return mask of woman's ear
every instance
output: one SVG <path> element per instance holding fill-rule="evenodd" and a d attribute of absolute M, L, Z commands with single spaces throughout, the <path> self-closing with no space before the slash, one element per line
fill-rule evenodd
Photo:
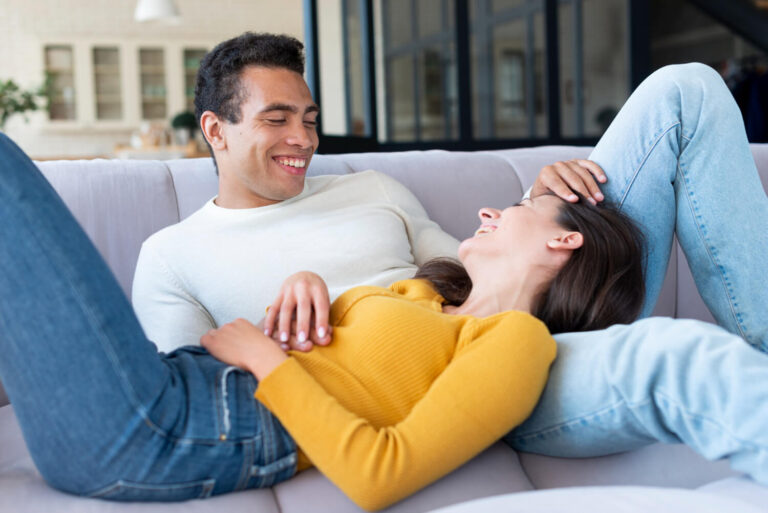
<path fill-rule="evenodd" d="M 547 245 L 550 249 L 559 250 L 574 250 L 580 248 L 583 244 L 583 235 L 579 232 L 567 232 L 548 241 Z"/>

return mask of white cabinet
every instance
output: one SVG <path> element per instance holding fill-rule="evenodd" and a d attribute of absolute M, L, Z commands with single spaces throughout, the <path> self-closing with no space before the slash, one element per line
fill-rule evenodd
<path fill-rule="evenodd" d="M 168 121 L 183 110 L 193 110 L 194 87 L 200 60 L 215 43 L 207 41 L 191 41 L 187 42 L 86 40 L 88 41 L 47 41 L 42 48 L 44 69 L 49 76 L 52 92 L 47 128 L 52 130 L 83 131 L 134 130 L 144 121 Z"/>

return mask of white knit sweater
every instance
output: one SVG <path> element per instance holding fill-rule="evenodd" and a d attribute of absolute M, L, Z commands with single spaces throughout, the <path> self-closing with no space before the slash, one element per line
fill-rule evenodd
<path fill-rule="evenodd" d="M 428 218 L 422 206 L 409 190 L 395 180 L 374 170 L 347 175 L 329 175 L 307 178 L 303 192 L 294 198 L 272 205 L 250 209 L 227 209 L 219 207 L 211 200 L 190 217 L 153 235 L 143 244 L 137 265 L 132 294 L 134 307 L 148 337 L 157 344 L 160 351 L 168 352 L 183 345 L 199 344 L 199 337 L 210 329 L 241 317 L 257 322 L 274 299 L 284 279 L 295 272 L 309 269 L 323 277 L 328 285 L 332 301 L 345 290 L 363 284 L 385 286 L 393 282 L 412 277 L 418 265 L 436 256 L 456 256 L 458 242 Z"/>

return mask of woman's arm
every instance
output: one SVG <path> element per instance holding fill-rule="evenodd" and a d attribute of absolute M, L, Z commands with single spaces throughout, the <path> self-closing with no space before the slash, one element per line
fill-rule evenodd
<path fill-rule="evenodd" d="M 256 397 L 278 417 L 310 460 L 358 505 L 369 510 L 382 508 L 411 494 L 453 470 L 479 453 L 528 417 L 542 392 L 555 351 L 555 343 L 542 323 L 527 314 L 510 313 L 500 319 L 476 321 L 472 342 L 464 347 L 405 418 L 395 426 L 377 427 L 346 409 L 293 359 L 283 361 L 261 378 Z"/>

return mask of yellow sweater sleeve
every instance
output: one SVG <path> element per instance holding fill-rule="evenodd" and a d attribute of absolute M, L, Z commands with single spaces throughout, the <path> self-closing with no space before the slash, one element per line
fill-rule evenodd
<path fill-rule="evenodd" d="M 377 429 L 364 419 L 353 414 L 331 396 L 292 358 L 285 361 L 259 384 L 256 397 L 276 415 L 311 461 L 353 501 L 366 510 L 380 509 L 409 495 L 443 476 L 475 456 L 520 423 L 531 413 L 545 385 L 549 367 L 555 356 L 555 343 L 542 323 L 526 313 L 509 312 L 500 320 L 476 320 L 461 333 L 474 341 L 460 345 L 461 349 L 423 397 L 399 424 Z"/>

